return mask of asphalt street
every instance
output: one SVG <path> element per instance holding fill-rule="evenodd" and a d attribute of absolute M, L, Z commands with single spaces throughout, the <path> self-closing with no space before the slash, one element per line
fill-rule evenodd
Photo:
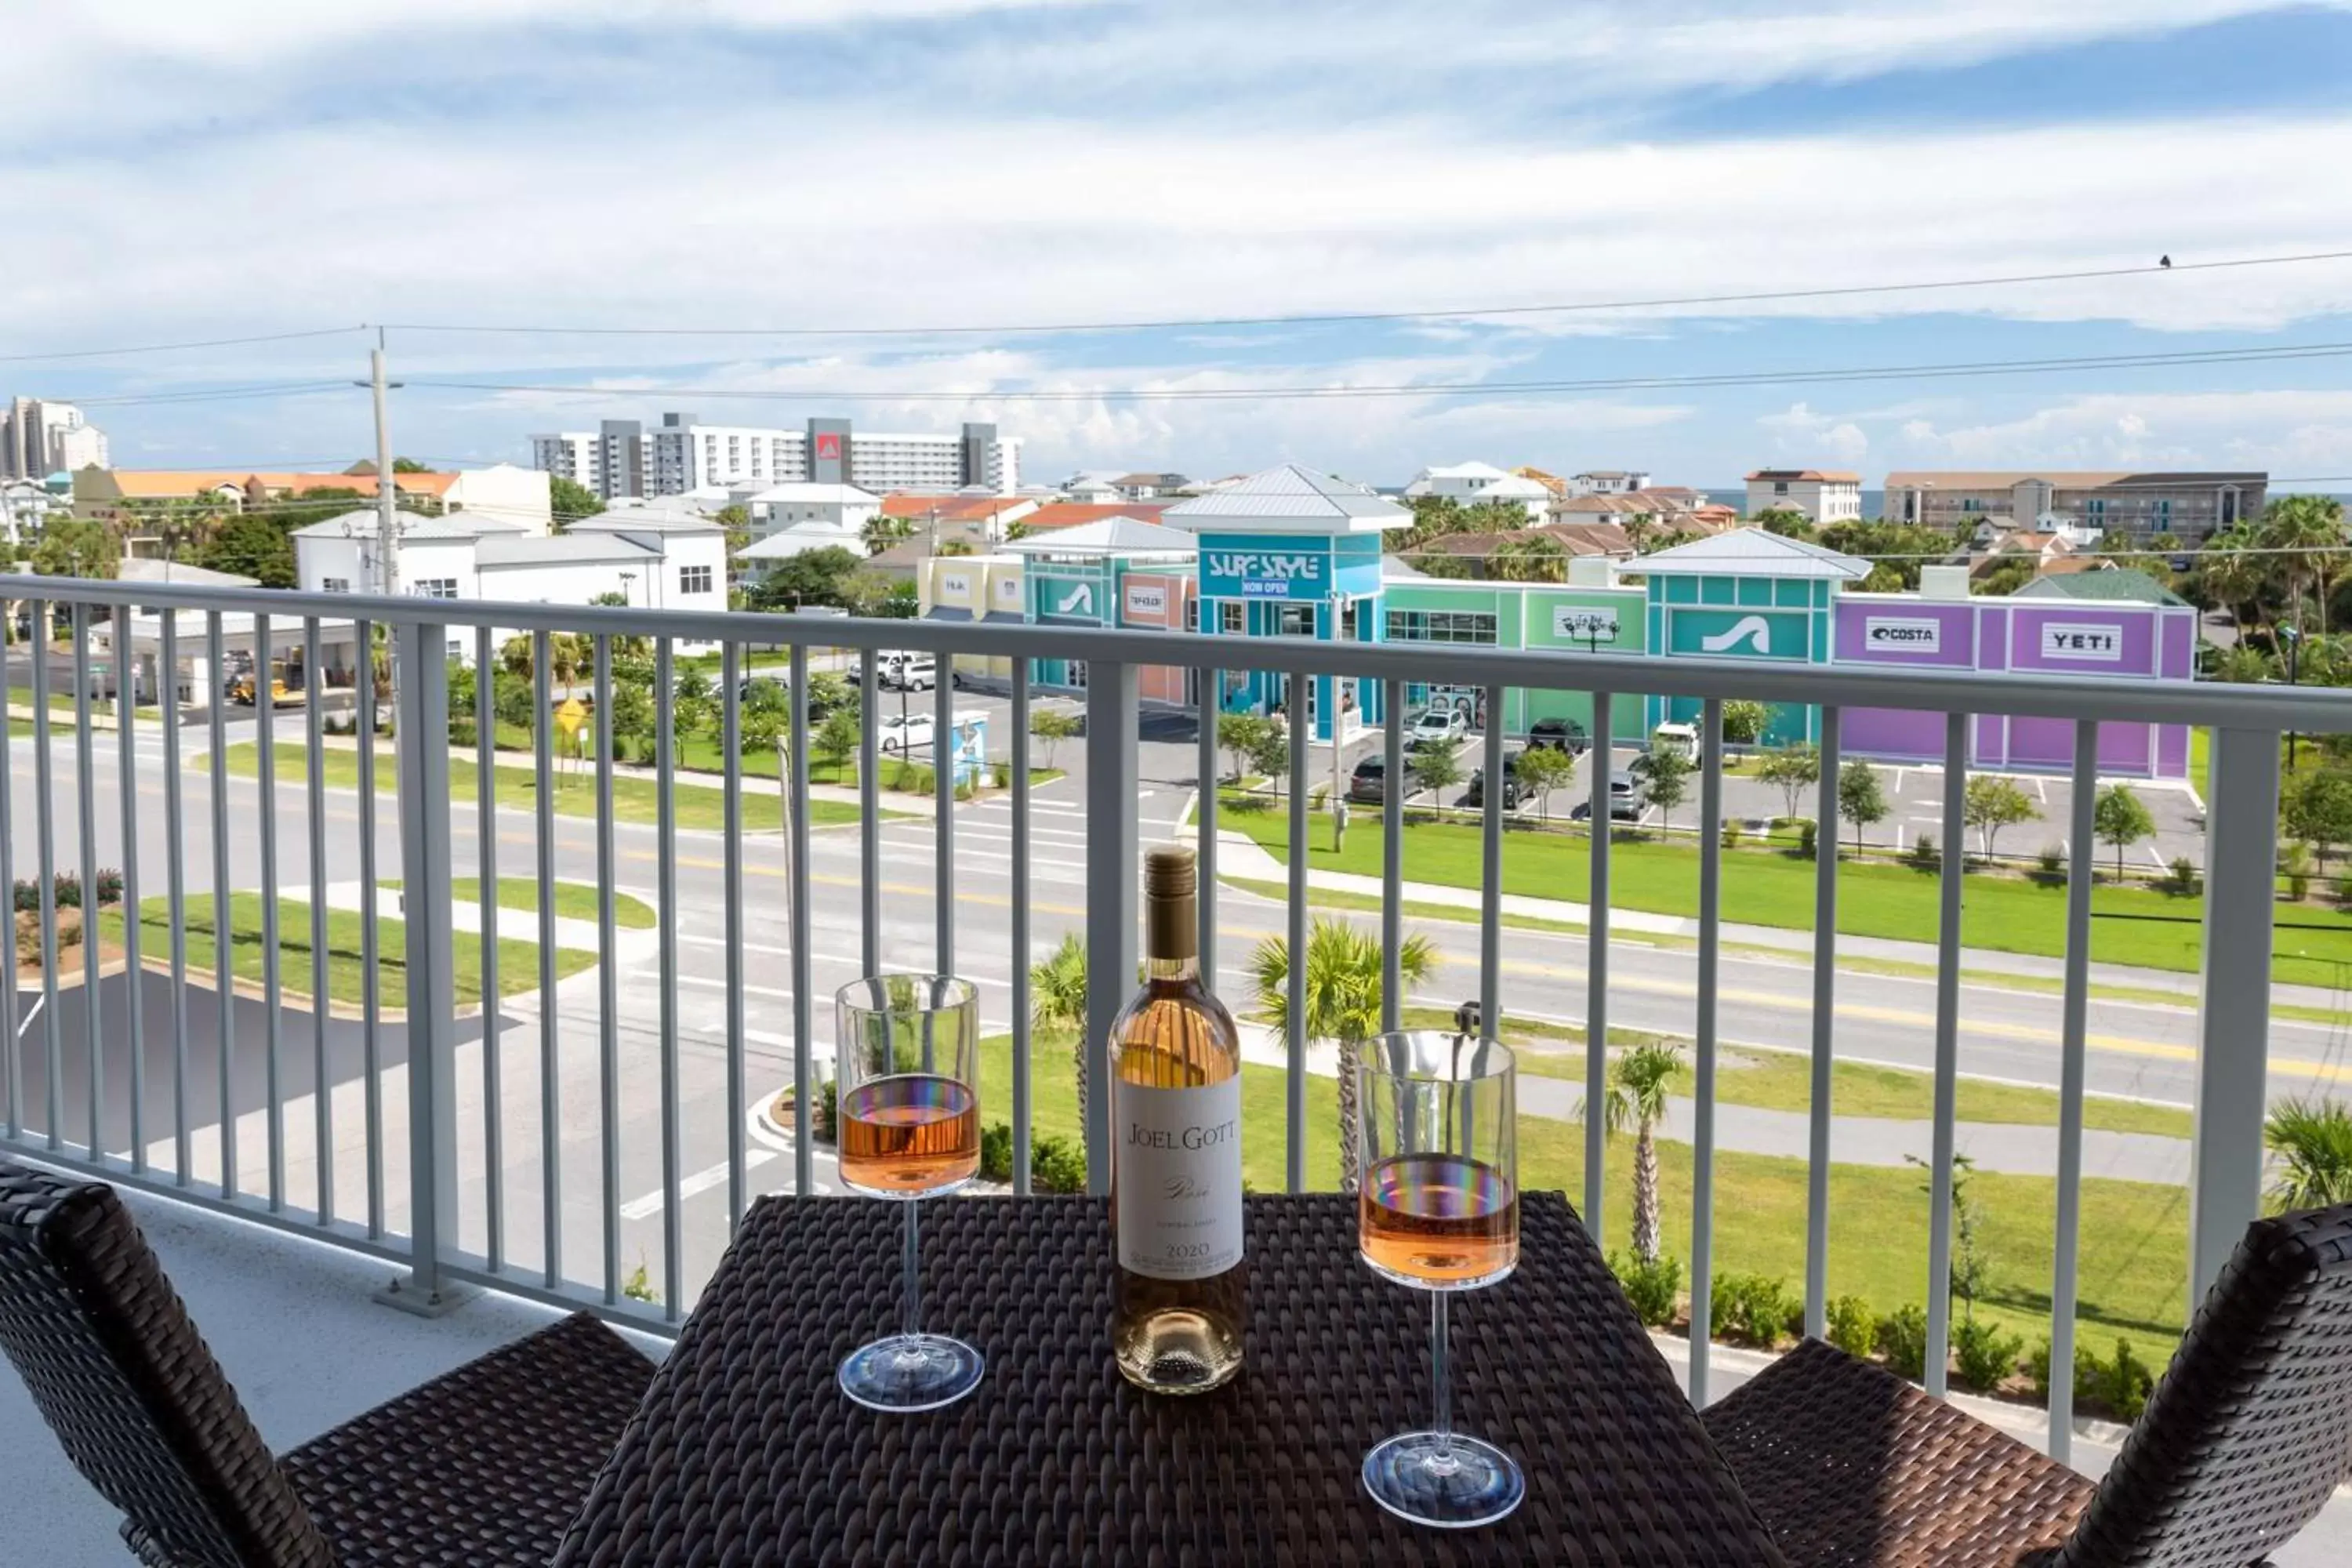
<path fill-rule="evenodd" d="M 645 1263 L 657 1290 L 666 1278 L 667 1185 L 679 1184 L 677 1276 L 687 1290 L 714 1265 L 728 1231 L 727 939 L 722 916 L 723 846 L 716 834 L 680 830 L 675 850 L 677 986 L 665 988 L 656 934 L 626 933 L 610 965 L 617 1006 L 604 1018 L 595 968 L 563 982 L 547 1008 L 534 993 L 509 996 L 501 1008 L 494 1115 L 478 1027 L 461 1029 L 458 1123 L 463 1239 L 488 1247 L 487 1144 L 495 1125 L 503 1184 L 500 1251 L 519 1268 L 541 1267 L 546 1069 L 551 1069 L 562 1271 L 591 1283 Z M 1086 917 L 1083 743 L 1065 743 L 1055 762 L 1074 774 L 1034 792 L 1031 955 L 1008 945 L 1012 818 L 1003 798 L 961 808 L 956 820 L 955 969 L 980 983 L 988 1024 L 1007 1025 L 1012 966 L 1047 951 Z M 790 933 L 782 837 L 767 832 L 744 843 L 747 1097 L 753 1104 L 792 1081 L 793 1055 Z M 2184 1007 L 2094 1000 L 2090 1089 L 2185 1104 L 2193 1089 L 2195 1014 Z M 1961 988 L 1962 1071 L 2046 1086 L 2057 1081 L 2058 997 L 1969 984 Z M 828 1048 L 832 994 L 861 970 L 856 829 L 816 830 L 811 854 L 814 1048 Z M 1837 1047 L 1843 1058 L 1924 1068 L 1933 1059 L 1934 982 L 1849 972 L 1840 981 Z M 1798 955 L 1725 957 L 1720 989 L 1727 1046 L 1806 1049 L 1811 1037 L 1811 969 Z M 924 816 L 883 825 L 882 958 L 894 968 L 934 963 L 934 825 Z M 1619 938 L 1612 946 L 1611 1013 L 1618 1026 L 1687 1035 L 1696 1026 L 1695 955 L 1686 948 Z M 230 882 L 258 887 L 264 834 L 273 835 L 276 878 L 289 889 L 307 886 L 308 803 L 303 786 L 281 782 L 272 803 L 251 780 L 228 784 Z M 339 1016 L 327 1029 L 337 1215 L 364 1221 L 370 1187 L 365 1030 Z M 1580 1022 L 1585 1005 L 1584 938 L 1510 929 L 1499 959 L 1506 1012 Z M 284 1201 L 306 1208 L 316 1193 L 315 1036 L 308 1012 L 282 1004 L 278 1029 Z M 246 997 L 234 1009 L 231 1081 L 239 1189 L 266 1194 L 269 1184 L 267 1008 Z M 1172 841 L 1193 791 L 1190 720 L 1152 719 L 1136 809 L 1144 845 Z M 400 1027 L 380 1026 L 377 1156 L 385 1225 L 399 1229 L 406 1213 L 406 1084 Z M 189 992 L 187 1099 L 199 1177 L 217 1178 L 217 1000 L 199 985 Z M 172 1163 L 172 999 L 168 981 L 152 973 L 140 986 L 148 1049 L 144 1133 L 158 1162 Z M 135 740 L 133 825 L 143 894 L 164 889 L 165 760 L 153 725 Z M 2336 1081 L 2346 1041 L 2336 1027 L 2274 1020 L 2272 1091 L 2282 1096 Z M 1245 996 L 1250 946 L 1285 928 L 1281 905 L 1227 888 L 1221 895 L 1217 984 L 1229 997 Z M 106 1141 L 128 1151 L 127 981 L 100 987 Z M 62 988 L 55 1013 L 65 1136 L 79 1142 L 87 1128 L 86 1026 L 75 986 Z M 114 738 L 92 735 L 95 863 L 121 866 L 125 841 Z M 1423 920 L 1444 962 L 1420 1001 L 1448 1006 L 1478 989 L 1475 927 Z M 32 876 L 41 833 L 30 742 L 17 737 L 8 758 L 15 874 Z M 181 850 L 192 892 L 212 884 L 207 777 L 182 771 Z M 51 761 L 56 807 L 48 836 L 59 868 L 79 864 L 74 738 L 59 734 Z M 624 823 L 614 829 L 617 887 L 653 902 L 661 844 L 654 827 Z M 359 878 L 357 794 L 328 790 L 324 827 L 330 880 Z M 528 800 L 500 800 L 495 841 L 502 876 L 530 876 L 538 845 Z M 594 824 L 557 816 L 552 850 L 557 878 L 593 885 L 598 878 Z M 49 1020 L 35 1012 L 21 1039 L 27 1123 L 45 1128 Z M 753 1192 L 790 1184 L 792 1152 L 748 1128 Z M 450 808 L 455 874 L 475 873 L 477 814 L 469 797 Z M 379 877 L 397 875 L 398 847 L 388 797 L 379 807 Z M 665 1098 L 660 1044 L 667 1023 L 679 1039 L 674 1114 Z M 508 910 L 504 934 L 530 937 L 533 917 Z M 603 1234 L 608 1197 L 621 1217 L 614 1246 Z"/>

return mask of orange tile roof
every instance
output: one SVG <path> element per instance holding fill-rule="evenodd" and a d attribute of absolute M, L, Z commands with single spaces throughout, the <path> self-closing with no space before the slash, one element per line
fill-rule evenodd
<path fill-rule="evenodd" d="M 1154 501 L 1103 504 L 1073 502 L 1051 502 L 1042 505 L 1039 510 L 1019 521 L 1031 532 L 1080 525 L 1114 517 L 1126 517 L 1154 523 L 1171 503 Z"/>
<path fill-rule="evenodd" d="M 1005 510 L 1028 503 L 1027 498 L 993 496 L 973 497 L 950 494 L 926 494 L 894 492 L 882 497 L 881 515 L 896 519 L 953 521 L 984 521 Z"/>
<path fill-rule="evenodd" d="M 270 494 L 298 495 L 306 490 L 323 488 L 349 489 L 365 497 L 377 493 L 374 475 L 240 470 L 109 470 L 109 477 L 124 499 L 161 499 L 191 497 L 233 486 L 249 496 L 257 489 Z M 454 473 L 402 473 L 394 476 L 397 491 L 442 498 L 460 476 Z"/>

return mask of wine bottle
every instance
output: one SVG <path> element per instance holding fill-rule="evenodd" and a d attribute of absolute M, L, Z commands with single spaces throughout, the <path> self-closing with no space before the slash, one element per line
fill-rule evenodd
<path fill-rule="evenodd" d="M 1118 1272 L 1112 1339 L 1118 1368 L 1131 1383 L 1152 1392 L 1174 1394 L 1202 1393 L 1228 1382 L 1240 1369 L 1246 1315 L 1240 1138 L 1241 1058 L 1234 1021 L 1203 983 L 1196 951 L 1196 868 L 1192 850 L 1151 850 L 1146 860 L 1146 966 L 1142 986 L 1115 1021 L 1107 1051 L 1112 1127 L 1112 1216 Z"/>

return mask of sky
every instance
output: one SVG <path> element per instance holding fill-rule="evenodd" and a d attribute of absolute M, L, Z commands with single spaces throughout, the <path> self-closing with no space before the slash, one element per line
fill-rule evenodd
<path fill-rule="evenodd" d="M 1026 478 L 1050 481 L 1080 468 L 1228 474 L 1291 460 L 1384 485 L 1441 462 L 1649 469 L 1662 484 L 1727 485 L 1755 466 L 1913 467 L 2246 468 L 2352 491 L 2352 258 L 2269 261 L 2352 250 L 2341 171 L 2352 166 L 2352 5 L 2218 0 L 1366 0 L 1349 5 L 961 0 L 0 0 L 11 56 L 0 139 L 0 393 L 81 400 L 122 467 L 338 467 L 373 451 L 365 356 L 384 329 L 396 449 L 440 463 L 529 460 L 528 435 L 681 408 L 712 422 L 777 426 L 845 414 L 865 430 L 946 429 L 979 418 L 1027 438 Z M 2089 270 L 2116 276 L 2021 283 L 1969 281 Z"/>

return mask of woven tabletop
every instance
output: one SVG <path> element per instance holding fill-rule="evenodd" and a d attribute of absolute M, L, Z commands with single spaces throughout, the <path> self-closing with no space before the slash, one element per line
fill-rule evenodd
<path fill-rule="evenodd" d="M 1778 1564 L 1780 1559 L 1563 1197 L 1526 1194 L 1519 1268 L 1501 1285 L 1456 1298 L 1452 1333 L 1457 1426 L 1505 1447 L 1527 1471 L 1527 1500 L 1501 1524 L 1465 1532 L 1416 1528 L 1390 1517 L 1361 1489 L 1358 1466 L 1370 1444 L 1429 1418 L 1426 1297 L 1377 1279 L 1357 1258 L 1354 1200 L 1333 1194 L 1246 1199 L 1249 1324 L 1244 1373 L 1223 1391 L 1190 1399 L 1151 1398 L 1128 1386 L 1113 1368 L 1108 1337 L 1112 1256 L 1104 1199 L 967 1197 L 925 1204 L 921 1218 L 924 1327 L 966 1338 L 986 1355 L 985 1382 L 970 1399 L 926 1415 L 882 1415 L 852 1405 L 835 1387 L 835 1366 L 851 1349 L 896 1327 L 898 1209 L 884 1200 L 766 1198 L 753 1207 L 557 1556 L 558 1568 L 1098 1564 L 1185 1568 L 1411 1564 Z"/>

